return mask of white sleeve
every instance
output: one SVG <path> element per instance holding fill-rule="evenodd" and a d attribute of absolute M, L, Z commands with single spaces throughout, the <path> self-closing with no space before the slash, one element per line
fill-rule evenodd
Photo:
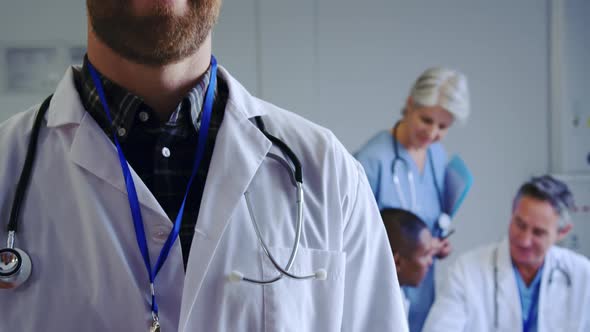
<path fill-rule="evenodd" d="M 576 289 L 576 293 L 578 293 L 581 298 L 578 303 L 579 308 L 587 308 L 581 311 L 587 310 L 590 305 L 590 262 L 587 257 L 583 257 L 577 265 L 577 269 L 579 274 L 581 274 L 580 278 L 581 282 L 581 289 Z M 590 331 L 590 315 L 583 314 L 579 316 L 581 321 L 578 331 Z"/>
<path fill-rule="evenodd" d="M 431 308 L 423 328 L 423 332 L 459 332 L 464 331 L 467 323 L 468 309 L 467 300 L 465 292 L 465 276 L 464 265 L 460 257 L 453 265 L 449 267 L 446 280 L 442 283 L 441 287 L 437 289 L 435 302 Z"/>
<path fill-rule="evenodd" d="M 378 162 L 362 156 L 358 154 L 354 156 L 364 169 L 364 173 L 367 179 L 374 197 L 377 197 L 378 193 L 377 191 L 379 180 L 379 175 Z"/>
<path fill-rule="evenodd" d="M 344 232 L 344 250 L 346 254 L 345 291 L 344 298 L 344 312 L 341 331 L 408 331 L 407 321 L 404 311 L 401 293 L 395 269 L 395 265 L 385 230 L 379 212 L 362 167 L 355 161 L 357 182 L 355 195 L 351 195 L 352 205 L 346 221 Z"/>

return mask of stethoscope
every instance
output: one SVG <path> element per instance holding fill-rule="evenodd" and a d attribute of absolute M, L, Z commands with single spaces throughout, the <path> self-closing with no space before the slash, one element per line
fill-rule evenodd
<path fill-rule="evenodd" d="M 38 138 L 42 121 L 47 110 L 52 96 L 49 96 L 42 104 L 35 118 L 34 124 L 31 132 L 31 136 L 26 155 L 25 161 L 17 186 L 11 210 L 10 218 L 7 228 L 8 235 L 6 248 L 0 250 L 0 289 L 13 289 L 18 287 L 27 281 L 31 274 L 32 268 L 32 262 L 30 256 L 23 250 L 14 246 L 18 227 L 18 223 L 20 211 L 30 179 L 33 165 L 35 158 Z"/>
<path fill-rule="evenodd" d="M 493 272 L 494 294 L 494 328 L 497 330 L 499 327 L 499 306 L 498 297 L 499 281 L 498 252 L 498 247 L 495 247 L 493 254 Z M 551 285 L 553 281 L 553 276 L 556 271 L 562 274 L 565 279 L 565 282 L 568 288 L 571 288 L 571 281 L 570 274 L 558 263 L 551 266 L 551 270 L 549 274 L 548 284 Z"/>
<path fill-rule="evenodd" d="M 31 176 L 41 124 L 46 113 L 52 96 L 49 96 L 42 104 L 36 116 L 31 135 L 23 168 L 17 186 L 15 197 L 13 201 L 8 229 L 7 248 L 0 249 L 0 289 L 13 289 L 19 287 L 30 277 L 32 269 L 32 263 L 29 255 L 21 249 L 14 247 L 18 224 L 19 214 Z M 246 277 L 238 271 L 233 271 L 228 278 L 234 281 L 244 281 L 257 284 L 269 284 L 278 281 L 284 276 L 299 280 L 312 279 L 325 280 L 327 276 L 326 269 L 320 269 L 310 275 L 297 275 L 289 272 L 295 260 L 299 248 L 303 222 L 303 188 L 302 169 L 300 161 L 290 148 L 281 140 L 267 132 L 261 117 L 255 117 L 256 124 L 263 134 L 286 155 L 294 166 L 293 170 L 284 159 L 270 153 L 270 157 L 280 161 L 282 165 L 290 171 L 290 176 L 297 189 L 297 211 L 296 234 L 294 239 L 290 257 L 284 268 L 280 265 L 271 253 L 263 239 L 250 202 L 248 190 L 244 194 L 248 211 L 258 239 L 265 254 L 279 273 L 276 277 L 266 280 L 262 280 Z M 152 268 L 147 251 L 147 245 L 133 180 L 125 158 L 115 136 L 115 140 L 125 179 L 138 243 L 150 275 L 150 290 L 152 298 L 152 331 L 159 331 L 158 309 L 155 300 L 154 280 L 177 236 L 184 205 L 184 201 L 172 231 L 167 240 L 155 266 Z M 208 88 L 204 104 L 203 117 L 198 140 L 204 145 L 197 148 L 196 160 L 188 187 L 190 187 L 200 160 L 207 136 L 214 93 L 214 89 Z M 90 63 L 89 69 L 97 87 L 97 91 L 109 118 L 110 114 L 100 79 Z M 209 87 L 215 86 L 217 63 L 212 56 Z"/>
<path fill-rule="evenodd" d="M 397 130 L 400 123 L 399 121 L 394 125 L 393 132 L 393 142 L 394 158 L 392 164 L 392 174 L 394 186 L 398 197 L 399 197 L 402 208 L 412 211 L 416 211 L 417 207 L 417 197 L 414 176 L 408 161 L 401 157 L 399 153 L 399 143 L 397 139 Z M 433 178 L 439 204 L 441 211 L 443 210 L 443 204 L 442 193 L 439 186 L 436 173 L 434 168 L 432 154 L 432 153 L 429 147 L 427 151 L 428 160 Z M 399 165 L 403 165 L 406 170 L 407 181 L 409 185 L 410 203 L 406 200 L 406 196 L 404 195 L 398 174 Z M 437 220 L 437 224 L 443 234 L 449 230 L 451 222 L 451 217 L 446 213 L 442 212 Z"/>
<path fill-rule="evenodd" d="M 278 156 L 273 154 L 268 154 L 269 157 L 279 161 L 280 164 L 289 171 L 291 181 L 295 184 L 297 192 L 297 212 L 296 231 L 290 256 L 284 268 L 278 262 L 274 257 L 263 239 L 250 200 L 249 191 L 245 191 L 244 195 L 249 215 L 257 237 L 263 251 L 279 274 L 275 277 L 268 279 L 257 279 L 244 276 L 240 271 L 236 270 L 232 271 L 229 276 L 229 280 L 234 282 L 245 281 L 250 283 L 262 285 L 276 282 L 286 276 L 293 279 L 300 280 L 310 279 L 325 280 L 327 277 L 327 272 L 324 268 L 318 269 L 315 273 L 308 275 L 297 275 L 289 272 L 293 264 L 298 251 L 301 235 L 303 223 L 303 211 L 304 207 L 302 171 L 300 161 L 291 149 L 282 141 L 266 131 L 265 126 L 261 117 L 257 116 L 255 120 L 260 131 L 287 156 L 295 168 L 293 170 L 286 161 Z"/>

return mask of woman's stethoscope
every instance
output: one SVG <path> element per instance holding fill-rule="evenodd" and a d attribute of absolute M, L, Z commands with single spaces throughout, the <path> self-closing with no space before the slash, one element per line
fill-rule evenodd
<path fill-rule="evenodd" d="M 499 327 L 499 305 L 498 301 L 499 277 L 498 248 L 496 247 L 493 253 L 493 272 L 494 294 L 494 328 L 497 330 Z M 552 265 L 549 275 L 548 284 L 551 285 L 553 281 L 553 276 L 556 271 L 562 274 L 565 279 L 566 286 L 571 288 L 571 279 L 568 271 L 563 268 L 559 263 Z"/>
<path fill-rule="evenodd" d="M 398 122 L 394 125 L 393 132 L 393 140 L 394 158 L 392 164 L 392 176 L 397 195 L 399 197 L 402 208 L 412 211 L 416 211 L 417 207 L 417 197 L 414 176 L 408 161 L 401 157 L 399 151 L 399 143 L 397 139 L 397 132 L 400 122 Z M 439 186 L 436 173 L 434 168 L 431 150 L 428 147 L 427 152 L 428 159 L 427 161 L 430 166 L 441 212 L 444 206 L 443 204 L 442 193 Z M 406 170 L 407 181 L 409 186 L 410 198 L 410 205 L 407 201 L 402 189 L 399 176 L 399 165 L 403 165 Z M 451 222 L 450 216 L 446 213 L 442 212 L 437 220 L 437 224 L 443 236 L 449 229 Z"/>

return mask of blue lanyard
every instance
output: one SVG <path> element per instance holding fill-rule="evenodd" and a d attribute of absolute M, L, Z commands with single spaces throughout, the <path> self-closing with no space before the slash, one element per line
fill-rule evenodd
<path fill-rule="evenodd" d="M 210 77 L 202 112 L 201 125 L 199 131 L 197 148 L 192 173 L 187 186 L 183 201 L 171 231 L 161 251 L 154 267 L 152 268 L 150 260 L 146 237 L 139 203 L 133 179 L 128 164 L 116 135 L 113 135 L 126 185 L 131 212 L 132 216 L 138 245 L 143 257 L 144 261 L 149 277 L 152 302 L 151 305 L 152 313 L 157 316 L 158 314 L 158 307 L 156 301 L 154 287 L 154 282 L 156 277 L 167 257 L 179 233 L 187 197 L 193 181 L 203 157 L 208 133 L 213 105 L 214 93 L 216 85 L 217 62 L 214 56 L 211 56 L 211 68 Z M 112 120 L 108 104 L 106 100 L 100 77 L 90 62 L 88 62 L 88 67 L 103 107 L 111 124 Z"/>
<path fill-rule="evenodd" d="M 533 323 L 533 317 L 535 304 L 534 303 L 530 305 L 528 315 L 525 320 L 523 317 L 523 332 L 530 332 L 532 323 Z"/>

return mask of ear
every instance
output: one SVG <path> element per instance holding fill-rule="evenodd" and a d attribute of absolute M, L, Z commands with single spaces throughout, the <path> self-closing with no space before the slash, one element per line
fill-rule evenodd
<path fill-rule="evenodd" d="M 401 270 L 401 265 L 403 260 L 401 258 L 399 254 L 399 253 L 395 252 L 393 256 L 394 256 L 394 260 L 396 268 L 396 271 L 399 273 Z"/>
<path fill-rule="evenodd" d="M 573 224 L 571 223 L 567 224 L 559 229 L 558 228 L 557 241 L 560 241 L 564 239 L 569 233 L 573 228 Z"/>
<path fill-rule="evenodd" d="M 413 109 L 414 103 L 412 96 L 411 95 L 407 97 L 406 104 L 403 111 L 404 116 L 409 110 Z"/>

